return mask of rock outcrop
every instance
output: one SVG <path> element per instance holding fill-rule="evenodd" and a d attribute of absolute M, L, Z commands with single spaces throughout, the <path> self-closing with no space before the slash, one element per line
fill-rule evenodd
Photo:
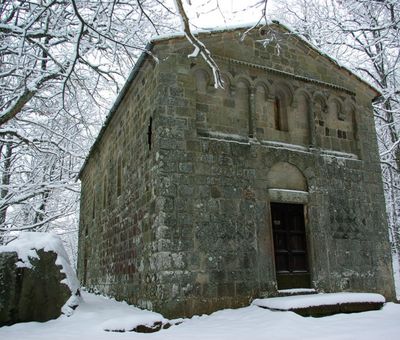
<path fill-rule="evenodd" d="M 13 324 L 19 322 L 37 321 L 42 322 L 59 317 L 63 313 L 68 314 L 77 304 L 79 293 L 79 287 L 70 267 L 60 240 L 53 235 L 45 237 L 48 242 L 38 243 L 37 239 L 41 237 L 40 233 L 31 236 L 33 243 L 30 247 L 28 241 L 29 235 L 24 235 L 22 243 L 17 240 L 4 247 L 0 247 L 0 326 Z"/>

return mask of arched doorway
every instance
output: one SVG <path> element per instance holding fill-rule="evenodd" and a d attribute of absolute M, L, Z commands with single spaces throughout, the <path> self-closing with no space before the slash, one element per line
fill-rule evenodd
<path fill-rule="evenodd" d="M 305 221 L 308 197 L 308 191 L 306 179 L 299 169 L 293 165 L 288 163 L 281 162 L 274 165 L 267 176 L 269 189 L 271 218 L 276 276 L 278 289 L 303 288 L 309 288 L 311 282 L 308 255 L 307 237 L 305 225 Z"/>

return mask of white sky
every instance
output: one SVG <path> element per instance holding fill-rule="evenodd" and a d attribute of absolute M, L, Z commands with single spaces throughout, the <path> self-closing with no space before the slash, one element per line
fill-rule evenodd
<path fill-rule="evenodd" d="M 229 26 L 247 23 L 257 22 L 262 16 L 261 9 L 262 11 L 262 6 L 255 6 L 261 0 L 205 0 L 201 1 L 197 0 L 191 0 L 192 5 L 188 5 L 187 0 L 184 0 L 185 8 L 192 24 L 198 28 L 209 28 L 219 26 Z M 268 2 L 267 13 L 271 11 L 274 5 L 274 0 L 269 0 Z"/>

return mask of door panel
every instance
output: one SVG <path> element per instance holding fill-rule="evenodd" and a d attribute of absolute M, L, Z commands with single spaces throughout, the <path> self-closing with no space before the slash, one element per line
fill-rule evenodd
<path fill-rule="evenodd" d="M 278 283 L 278 289 L 299 288 L 305 288 L 310 287 L 310 276 L 308 263 L 307 246 L 304 221 L 304 206 L 300 204 L 271 203 L 271 210 L 273 229 L 276 274 Z"/>

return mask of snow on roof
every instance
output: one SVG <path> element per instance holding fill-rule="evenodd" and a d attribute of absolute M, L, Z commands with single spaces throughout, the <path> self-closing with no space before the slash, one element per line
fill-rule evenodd
<path fill-rule="evenodd" d="M 303 42 L 322 56 L 326 58 L 340 68 L 348 72 L 362 82 L 369 86 L 372 90 L 376 92 L 378 97 L 381 95 L 380 91 L 367 80 L 350 69 L 340 61 L 328 54 L 315 45 L 300 33 L 288 23 L 281 20 L 268 20 L 267 22 L 263 21 L 251 22 L 228 25 L 224 25 L 208 28 L 204 28 L 192 31 L 193 35 L 219 33 L 227 31 L 232 31 L 241 29 L 245 30 L 249 30 L 253 28 L 261 28 L 265 26 L 274 25 L 274 24 L 281 27 L 298 38 Z M 150 42 L 155 43 L 162 41 L 176 38 L 180 38 L 185 36 L 184 32 L 177 32 L 169 34 L 154 36 L 150 39 Z"/>
<path fill-rule="evenodd" d="M 247 29 L 266 26 L 265 21 L 260 22 L 260 21 L 242 22 L 238 24 L 232 24 L 222 25 L 211 27 L 205 27 L 190 31 L 195 35 L 219 33 L 227 31 L 232 31 L 242 29 Z M 179 31 L 173 33 L 157 35 L 150 38 L 150 42 L 155 42 L 172 39 L 180 37 L 185 37 L 185 33 L 183 31 Z M 279 23 L 276 21 L 268 21 L 266 25 L 270 25 L 274 23 Z"/>
<path fill-rule="evenodd" d="M 288 310 L 326 305 L 334 305 L 350 303 L 384 303 L 385 299 L 382 295 L 373 293 L 359 293 L 344 292 L 340 293 L 327 293 L 303 295 L 268 298 L 264 299 L 255 299 L 251 304 L 261 307 L 278 310 Z"/>
<path fill-rule="evenodd" d="M 16 263 L 17 267 L 21 267 L 32 268 L 32 265 L 29 259 L 38 258 L 37 250 L 43 249 L 45 251 L 52 251 L 57 254 L 56 265 L 61 265 L 62 269 L 61 272 L 65 273 L 66 277 L 62 282 L 66 284 L 74 295 L 79 290 L 80 286 L 74 271 L 71 266 L 66 252 L 64 248 L 61 240 L 57 235 L 49 233 L 39 232 L 21 232 L 15 240 L 4 246 L 0 246 L 0 252 L 16 252 L 18 255 L 18 262 Z"/>

